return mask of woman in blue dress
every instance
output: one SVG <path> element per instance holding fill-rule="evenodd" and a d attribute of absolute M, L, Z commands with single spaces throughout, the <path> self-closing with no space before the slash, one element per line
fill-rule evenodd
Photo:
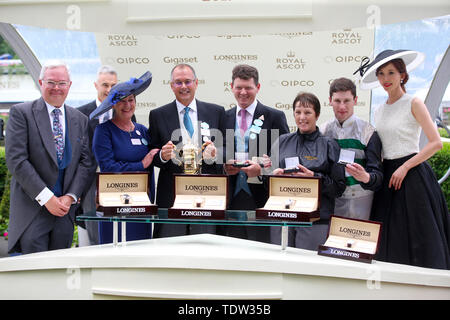
<path fill-rule="evenodd" d="M 112 119 L 101 124 L 96 127 L 93 138 L 93 151 L 101 172 L 127 172 L 150 171 L 150 199 L 153 204 L 154 201 L 155 189 L 152 163 L 154 155 L 158 152 L 158 149 L 149 150 L 149 142 L 148 129 L 143 125 L 132 121 L 132 117 L 135 111 L 136 103 L 136 95 L 140 93 L 146 89 L 150 83 L 151 79 L 151 74 L 150 78 L 145 81 L 141 79 L 132 79 L 128 82 L 118 84 L 112 88 L 104 106 L 100 105 L 96 116 L 112 107 L 114 110 Z M 150 239 L 152 235 L 152 224 L 146 223 L 127 223 L 127 240 L 131 240 Z M 99 224 L 99 243 L 112 243 L 112 222 L 103 222 Z"/>

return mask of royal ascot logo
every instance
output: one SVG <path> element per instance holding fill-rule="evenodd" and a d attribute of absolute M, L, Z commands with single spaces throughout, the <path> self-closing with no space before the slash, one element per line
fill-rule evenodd
<path fill-rule="evenodd" d="M 138 44 L 138 40 L 136 36 L 132 35 L 108 35 L 109 46 L 113 46 L 116 47 L 120 46 L 124 47 L 137 46 Z"/>
<path fill-rule="evenodd" d="M 220 55 L 215 55 L 213 56 L 213 60 L 218 61 L 222 61 L 234 63 L 238 63 L 258 60 L 258 55 L 235 54 L 230 55 L 226 55 L 218 54 Z"/>
<path fill-rule="evenodd" d="M 196 63 L 198 62 L 197 57 L 169 57 L 167 56 L 162 58 L 164 63 L 172 64 L 176 65 L 182 63 Z"/>
<path fill-rule="evenodd" d="M 119 57 L 115 59 L 118 64 L 149 64 L 150 62 L 149 58 L 145 57 Z"/>
<path fill-rule="evenodd" d="M 362 39 L 360 33 L 352 31 L 351 29 L 344 29 L 343 31 L 339 32 L 332 32 L 331 35 L 331 44 L 336 45 L 351 45 L 360 44 Z"/>
<path fill-rule="evenodd" d="M 302 70 L 305 68 L 306 62 L 303 58 L 296 57 L 296 53 L 295 52 L 291 50 L 291 51 L 287 52 L 285 57 L 277 58 L 276 59 L 276 69 L 285 70 Z"/>
<path fill-rule="evenodd" d="M 279 36 L 284 38 L 288 38 L 288 39 L 300 37 L 312 36 L 313 34 L 313 32 L 288 32 L 284 33 L 276 33 L 270 34 L 274 36 Z"/>
<path fill-rule="evenodd" d="M 170 39 L 199 39 L 200 37 L 200 35 L 189 35 L 182 34 L 178 35 L 167 35 L 167 38 Z"/>

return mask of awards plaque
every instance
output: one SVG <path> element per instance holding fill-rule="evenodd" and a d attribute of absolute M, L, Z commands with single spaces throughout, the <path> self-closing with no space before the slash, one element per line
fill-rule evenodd
<path fill-rule="evenodd" d="M 325 244 L 319 246 L 318 250 L 318 254 L 321 255 L 344 259 L 368 263 L 371 263 L 373 258 L 376 253 L 378 248 L 378 244 L 381 232 L 381 223 L 377 222 L 347 218 L 333 215 L 330 218 L 327 240 L 326 240 Z"/>
<path fill-rule="evenodd" d="M 103 212 L 105 216 L 144 216 L 157 214 L 157 206 L 150 203 L 149 195 L 149 176 L 148 172 L 125 172 L 121 173 L 97 173 L 97 202 L 99 206 L 97 210 Z"/>
<path fill-rule="evenodd" d="M 174 188 L 175 200 L 172 208 L 168 208 L 168 218 L 179 219 L 212 219 L 223 220 L 225 217 L 225 213 L 228 197 L 228 176 L 224 175 L 200 175 L 178 174 L 174 174 Z"/>
<path fill-rule="evenodd" d="M 273 175 L 269 177 L 269 197 L 264 207 L 256 210 L 256 220 L 275 220 L 305 222 L 312 222 L 320 219 L 320 211 L 319 213 L 321 195 L 320 190 L 320 177 L 301 177 Z"/>

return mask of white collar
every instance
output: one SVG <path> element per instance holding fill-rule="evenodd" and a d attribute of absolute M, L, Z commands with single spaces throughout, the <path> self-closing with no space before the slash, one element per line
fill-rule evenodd
<path fill-rule="evenodd" d="M 188 107 L 195 112 L 197 112 L 197 110 L 196 99 L 194 98 L 191 102 L 187 107 Z M 184 110 L 186 106 L 182 104 L 182 103 L 177 100 L 176 99 L 176 104 L 178 112 L 179 113 L 180 113 Z"/>
<path fill-rule="evenodd" d="M 253 103 L 248 106 L 245 110 L 250 113 L 253 118 L 253 114 L 254 115 L 258 100 L 257 102 L 256 98 Z M 238 104 L 236 110 L 238 116 L 240 110 L 242 109 Z"/>
<path fill-rule="evenodd" d="M 48 103 L 44 100 L 48 111 L 49 115 L 52 115 L 53 110 L 56 109 L 56 108 Z M 57 109 L 61 110 L 61 112 L 64 119 L 65 113 L 65 106 L 64 104 L 59 108 Z"/>
<path fill-rule="evenodd" d="M 352 114 L 349 118 L 344 121 L 342 125 L 339 122 L 335 117 L 335 119 L 336 125 L 343 128 L 350 127 L 355 122 L 356 118 L 355 119 L 355 114 Z"/>

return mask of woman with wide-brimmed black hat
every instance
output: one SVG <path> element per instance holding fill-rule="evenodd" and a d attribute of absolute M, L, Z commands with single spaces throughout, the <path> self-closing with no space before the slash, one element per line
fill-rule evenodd
<path fill-rule="evenodd" d="M 362 76 L 360 85 L 361 89 L 369 89 L 381 85 L 388 95 L 386 102 L 376 110 L 374 116 L 375 126 L 382 142 L 382 151 L 384 171 L 383 189 L 375 194 L 371 218 L 383 223 L 377 260 L 431 268 L 450 269 L 450 221 L 445 199 L 433 171 L 426 160 L 443 147 L 436 127 L 423 101 L 406 93 L 405 85 L 409 78 L 408 72 L 422 63 L 425 57 L 422 53 L 409 50 L 386 50 L 377 55 L 373 62 L 359 69 Z M 429 141 L 420 151 L 419 146 L 420 134 L 422 129 Z"/>

